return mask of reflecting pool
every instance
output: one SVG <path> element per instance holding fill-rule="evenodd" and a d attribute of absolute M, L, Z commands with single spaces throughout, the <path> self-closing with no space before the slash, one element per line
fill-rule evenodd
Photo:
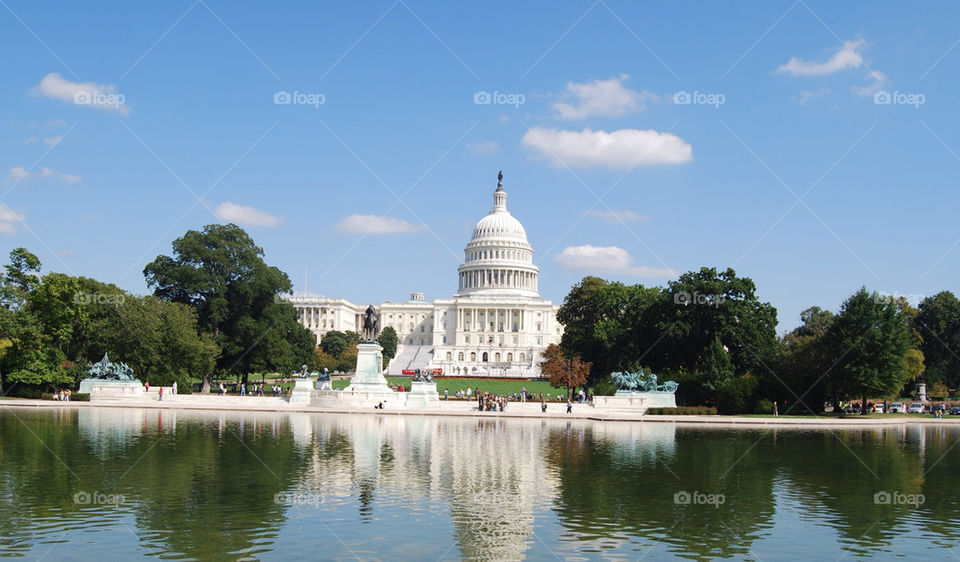
<path fill-rule="evenodd" d="M 960 556 L 957 480 L 960 427 L 911 425 L 828 430 L 697 428 L 668 424 L 522 419 L 169 411 L 110 408 L 1 408 L 0 413 L 0 556 L 102 560 L 148 556 L 196 559 L 612 559 L 715 558 L 752 559 L 931 556 L 939 558 Z"/>

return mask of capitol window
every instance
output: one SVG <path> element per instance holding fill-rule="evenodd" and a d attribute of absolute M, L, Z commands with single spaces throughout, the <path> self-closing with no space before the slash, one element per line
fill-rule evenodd
<path fill-rule="evenodd" d="M 500 353 L 495 353 L 494 357 L 495 362 L 499 362 L 498 363 L 501 361 L 501 357 Z"/>
<path fill-rule="evenodd" d="M 452 352 L 448 352 L 450 351 L 446 352 L 446 361 L 451 362 L 452 360 Z"/>
<path fill-rule="evenodd" d="M 520 353 L 519 358 L 520 362 L 524 362 L 525 360 L 525 353 Z"/>
<path fill-rule="evenodd" d="M 511 353 L 507 353 L 507 362 L 513 362 L 513 354 Z"/>
<path fill-rule="evenodd" d="M 464 353 L 462 352 L 458 352 L 458 361 L 462 362 L 464 359 Z"/>
<path fill-rule="evenodd" d="M 470 355 L 470 362 L 476 362 L 476 354 L 475 352 L 471 352 Z"/>
<path fill-rule="evenodd" d="M 487 358 L 489 357 L 487 352 L 483 352 L 482 357 L 482 362 L 488 362 L 489 359 Z"/>

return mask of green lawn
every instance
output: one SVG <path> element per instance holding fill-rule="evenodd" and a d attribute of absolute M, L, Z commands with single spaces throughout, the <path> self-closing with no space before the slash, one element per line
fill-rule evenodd
<path fill-rule="evenodd" d="M 445 378 L 436 380 L 438 392 L 442 395 L 445 389 L 452 396 L 459 390 L 466 390 L 468 387 L 475 390 L 479 387 L 481 391 L 501 395 L 520 392 L 521 387 L 525 387 L 529 393 L 536 394 L 542 392 L 545 397 L 549 396 L 554 399 L 558 394 L 564 395 L 565 390 L 552 388 L 548 381 L 494 380 L 470 378 Z M 403 384 L 409 391 L 412 380 L 408 377 L 387 377 L 388 384 Z M 334 389 L 343 389 L 349 385 L 349 379 L 333 380 L 332 384 Z"/>

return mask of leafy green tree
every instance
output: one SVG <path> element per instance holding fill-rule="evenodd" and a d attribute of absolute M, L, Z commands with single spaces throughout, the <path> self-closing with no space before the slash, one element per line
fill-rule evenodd
<path fill-rule="evenodd" d="M 722 272 L 704 267 L 699 271 L 686 273 L 668 284 L 669 301 L 659 327 L 666 335 L 663 345 L 668 364 L 689 372 L 710 372 L 711 376 L 717 372 L 714 365 L 707 365 L 708 359 L 712 361 L 717 358 L 715 344 L 717 339 L 728 351 L 734 374 L 738 376 L 763 369 L 776 355 L 776 311 L 773 306 L 758 299 L 754 282 L 749 278 L 737 276 L 734 270 L 729 268 Z"/>
<path fill-rule="evenodd" d="M 287 275 L 275 267 L 269 266 L 263 261 L 263 252 L 241 228 L 233 224 L 207 226 L 200 232 L 191 230 L 173 242 L 173 256 L 160 255 L 143 269 L 148 284 L 158 298 L 190 305 L 196 309 L 201 330 L 210 334 L 222 352 L 216 364 L 216 371 L 241 377 L 245 383 L 250 372 L 292 372 L 302 364 L 313 365 L 314 339 L 310 331 L 298 324 L 294 307 L 279 296 L 290 292 L 292 285 Z M 204 373 L 204 391 L 209 392 L 213 373 Z"/>
<path fill-rule="evenodd" d="M 960 330 L 960 301 L 949 291 L 943 291 L 933 296 L 923 299 L 919 305 L 919 311 L 914 320 L 914 329 L 922 336 L 919 348 L 922 352 L 925 364 L 924 379 L 930 384 L 943 381 L 949 388 L 957 388 L 960 384 Z"/>
<path fill-rule="evenodd" d="M 343 353 L 350 346 L 351 342 L 349 336 L 344 332 L 336 330 L 332 330 L 325 333 L 320 342 L 320 348 L 327 354 L 338 360 Z"/>
<path fill-rule="evenodd" d="M 659 288 L 648 289 L 640 285 L 628 286 L 618 282 L 610 282 L 598 277 L 588 276 L 572 288 L 557 313 L 557 319 L 565 326 L 560 346 L 581 357 L 592 365 L 590 382 L 594 384 L 608 377 L 611 372 L 623 369 L 644 359 L 651 345 L 656 343 L 657 339 L 652 333 L 652 321 L 649 316 L 652 306 L 663 293 Z"/>
<path fill-rule="evenodd" d="M 782 407 L 782 413 L 815 413 L 821 411 L 822 405 L 829 396 L 836 404 L 839 397 L 832 395 L 827 375 L 833 366 L 835 359 L 832 350 L 826 337 L 836 318 L 832 312 L 813 306 L 803 311 L 800 316 L 803 323 L 778 341 L 780 350 L 773 372 L 762 372 L 765 383 L 762 392 L 772 400 L 777 400 Z"/>
<path fill-rule="evenodd" d="M 396 352 L 398 345 L 398 337 L 395 329 L 391 326 L 385 326 L 378 337 L 378 342 L 383 349 L 384 364 L 386 365 L 396 354 Z"/>
<path fill-rule="evenodd" d="M 17 309 L 25 303 L 29 294 L 39 283 L 39 277 L 35 274 L 40 271 L 41 265 L 39 258 L 22 247 L 18 247 L 11 251 L 9 255 L 10 263 L 4 267 L 6 273 L 4 277 L 0 294 L 0 300 L 6 309 Z"/>
<path fill-rule="evenodd" d="M 893 394 L 902 388 L 906 380 L 905 357 L 910 346 L 911 330 L 895 303 L 863 288 L 846 300 L 828 335 L 835 354 L 839 359 L 837 365 L 829 374 L 841 397 L 861 397 L 865 406 L 868 396 L 884 396 Z"/>

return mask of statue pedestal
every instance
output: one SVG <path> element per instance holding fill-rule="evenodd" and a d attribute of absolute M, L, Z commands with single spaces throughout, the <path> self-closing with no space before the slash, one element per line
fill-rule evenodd
<path fill-rule="evenodd" d="M 348 392 L 392 392 L 388 386 L 385 378 L 382 373 L 382 348 L 377 342 L 370 343 L 366 342 L 358 344 L 357 366 L 350 385 L 344 390 Z"/>
<path fill-rule="evenodd" d="M 124 381 L 88 378 L 81 381 L 79 389 L 79 393 L 86 393 L 90 395 L 91 401 L 97 399 L 108 399 L 136 398 L 144 396 L 144 387 L 139 381 Z"/>
<path fill-rule="evenodd" d="M 313 390 L 313 384 L 309 379 L 303 378 L 298 378 L 296 381 L 289 400 L 289 404 L 294 405 L 309 405 L 311 400 L 311 394 Z"/>
<path fill-rule="evenodd" d="M 408 408 L 428 408 L 437 407 L 439 403 L 439 397 L 437 389 L 437 384 L 434 382 L 421 382 L 415 381 L 411 383 L 411 391 L 407 393 L 405 406 Z"/>
<path fill-rule="evenodd" d="M 321 381 L 319 380 L 315 382 L 314 387 L 315 390 L 322 390 L 320 391 L 328 390 L 333 391 L 331 380 L 325 380 Z"/>
<path fill-rule="evenodd" d="M 621 411 L 629 411 L 643 414 L 649 408 L 671 408 L 676 407 L 675 394 L 666 392 L 641 392 L 619 391 L 613 396 L 594 396 L 592 406 L 598 410 Z"/>

